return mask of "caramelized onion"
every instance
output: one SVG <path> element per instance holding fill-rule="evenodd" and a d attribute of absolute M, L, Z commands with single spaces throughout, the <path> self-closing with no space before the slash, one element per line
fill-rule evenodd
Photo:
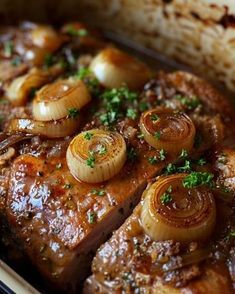
<path fill-rule="evenodd" d="M 111 178 L 119 172 L 123 166 L 125 162 L 126 158 L 126 146 L 125 142 L 123 138 L 119 133 L 106 131 L 97 129 L 94 129 L 87 132 L 83 132 L 76 136 L 72 141 L 69 146 L 67 150 L 67 163 L 71 173 L 76 178 L 82 181 L 90 183 L 97 183 L 102 182 Z"/>
<path fill-rule="evenodd" d="M 35 120 L 28 118 L 13 119 L 10 123 L 8 127 L 8 131 L 11 133 L 21 132 L 29 134 L 32 134 L 44 136 L 50 138 L 57 138 L 64 137 L 70 135 L 71 135 L 78 129 L 79 125 L 79 119 L 65 117 L 65 118 L 60 119 L 55 121 L 48 121 L 44 122 Z"/>
<path fill-rule="evenodd" d="M 81 80 L 70 79 L 66 80 L 59 80 L 51 84 L 44 86 L 37 94 L 33 102 L 33 115 L 36 120 L 47 121 L 60 119 L 64 117 L 68 114 L 68 109 L 80 109 L 90 101 L 91 97 L 84 83 Z"/>
<path fill-rule="evenodd" d="M 57 49 L 58 49 L 61 44 L 61 38 L 58 34 L 52 27 L 40 25 L 33 28 L 31 32 L 30 31 L 30 36 L 33 44 L 38 47 L 43 48 L 49 51 L 53 51 Z"/>
<path fill-rule="evenodd" d="M 182 242 L 186 242 L 204 240 L 208 238 L 214 229 L 216 214 L 215 202 L 212 194 L 210 190 L 203 186 L 191 189 L 187 189 L 183 187 L 182 182 L 186 175 L 187 174 L 176 174 L 176 175 L 161 177 L 145 191 L 141 213 L 141 219 L 143 227 L 146 233 L 155 240 L 166 240 L 171 239 Z"/>
<path fill-rule="evenodd" d="M 163 149 L 169 153 L 179 155 L 183 149 L 189 152 L 193 146 L 195 134 L 195 127 L 193 123 L 189 117 L 184 113 L 175 113 L 169 109 L 159 107 L 155 109 L 148 111 L 142 114 L 140 121 L 140 128 L 146 142 L 153 147 L 157 149 Z"/>
<path fill-rule="evenodd" d="M 16 106 L 23 106 L 26 102 L 31 90 L 39 87 L 46 83 L 49 79 L 49 75 L 46 72 L 39 69 L 33 68 L 30 72 L 13 80 L 13 81 L 7 89 L 6 94 L 11 103 Z"/>
<path fill-rule="evenodd" d="M 140 61 L 119 50 L 115 48 L 108 48 L 101 51 L 93 60 L 91 64 L 91 69 L 101 84 L 108 88 L 119 88 L 125 84 L 131 89 L 138 89 L 147 81 L 150 76 L 150 72 L 146 65 Z"/>

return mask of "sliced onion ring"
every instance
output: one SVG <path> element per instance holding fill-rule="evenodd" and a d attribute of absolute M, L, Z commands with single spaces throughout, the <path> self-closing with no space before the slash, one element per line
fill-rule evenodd
<path fill-rule="evenodd" d="M 31 30 L 30 35 L 30 36 L 32 42 L 35 46 L 49 50 L 51 52 L 59 48 L 62 42 L 61 38 L 58 34 L 52 27 L 43 25 L 39 25 L 41 26 L 37 26 Z"/>
<path fill-rule="evenodd" d="M 87 132 L 83 132 L 78 135 L 73 139 L 68 148 L 66 157 L 68 166 L 70 171 L 75 178 L 82 181 L 89 183 L 97 183 L 105 181 L 111 178 L 119 172 L 123 166 L 125 162 L 126 158 L 126 144 L 123 138 L 119 133 L 106 131 L 97 129 L 94 129 Z M 86 138 L 87 133 L 89 134 L 90 138 Z M 94 161 L 89 163 L 89 159 L 91 159 Z"/>
<path fill-rule="evenodd" d="M 79 125 L 79 119 L 69 118 L 66 117 L 59 120 L 54 121 L 50 121 L 44 122 L 35 120 L 28 118 L 13 119 L 10 123 L 8 127 L 8 132 L 12 133 L 21 132 L 29 134 L 32 134 L 44 136 L 50 138 L 58 138 L 67 136 L 71 135 L 78 129 Z"/>
<path fill-rule="evenodd" d="M 189 152 L 193 147 L 195 135 L 195 127 L 191 119 L 184 113 L 176 113 L 169 109 L 160 107 L 155 109 L 147 111 L 141 115 L 140 124 L 140 128 L 146 142 L 153 147 L 157 149 L 163 149 L 169 153 L 179 155 L 183 149 Z"/>
<path fill-rule="evenodd" d="M 33 115 L 36 120 L 47 121 L 60 119 L 64 117 L 68 114 L 68 110 L 73 108 L 80 109 L 90 101 L 91 97 L 87 88 L 85 84 L 81 80 L 70 79 L 66 80 L 59 80 L 51 84 L 44 86 L 37 94 L 33 102 Z"/>
<path fill-rule="evenodd" d="M 44 71 L 39 69 L 33 68 L 30 72 L 13 80 L 13 81 L 10 85 L 6 90 L 6 95 L 13 105 L 18 106 L 23 106 L 26 102 L 31 90 L 39 87 L 43 85 L 48 82 L 50 77 L 48 73 Z"/>
<path fill-rule="evenodd" d="M 144 63 L 115 48 L 106 48 L 99 53 L 93 60 L 90 66 L 94 74 L 101 84 L 108 88 L 119 88 L 125 84 L 131 89 L 137 89 L 141 87 L 148 80 L 150 76 L 150 72 L 148 68 Z"/>
<path fill-rule="evenodd" d="M 174 241 L 187 242 L 205 240 L 210 236 L 215 226 L 216 214 L 216 209 L 213 195 L 209 189 L 203 186 L 192 189 L 183 188 L 182 181 L 187 174 L 178 174 L 174 175 L 161 177 L 145 191 L 141 212 L 141 221 L 144 229 L 147 234 L 156 241 L 173 239 Z M 170 186 L 172 190 L 171 194 L 172 200 L 167 203 L 162 202 L 163 196 L 169 188 Z"/>

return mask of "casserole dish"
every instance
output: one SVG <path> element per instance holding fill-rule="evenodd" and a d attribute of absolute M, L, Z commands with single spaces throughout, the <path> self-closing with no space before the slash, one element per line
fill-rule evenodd
<path fill-rule="evenodd" d="M 4 156 L 10 152 L 10 157 L 3 161 L 4 169 L 1 180 L 1 186 L 7 195 L 1 207 L 1 215 L 4 225 L 3 234 L 9 233 L 9 243 L 16 242 L 45 279 L 58 288 L 56 291 L 77 292 L 81 290 L 81 282 L 87 274 L 87 270 L 97 247 L 107 239 L 107 235 L 120 226 L 138 202 L 146 184 L 170 164 L 178 163 L 178 159 L 189 156 L 189 160 L 200 160 L 199 155 L 205 155 L 209 165 L 204 173 L 219 180 L 218 185 L 225 185 L 233 194 L 233 181 L 222 172 L 212 176 L 209 172 L 214 171 L 213 154 L 217 155 L 224 137 L 230 139 L 228 145 L 232 147 L 233 130 L 232 109 L 222 95 L 205 82 L 189 74 L 180 72 L 175 74 L 156 74 L 143 64 L 109 45 L 84 25 L 77 23 L 66 25 L 59 31 L 29 23 L 23 23 L 19 30 L 13 28 L 13 35 L 6 33 L 5 40 L 13 42 L 14 46 L 10 54 L 11 64 L 20 61 L 17 65 L 19 72 L 13 71 L 14 77 L 6 78 L 7 70 L 2 77 L 4 94 L 11 104 L 5 103 L 2 114 L 11 113 L 2 122 L 3 133 L 2 150 Z M 139 119 L 144 105 L 151 110 L 156 107 L 159 112 L 153 117 L 172 115 L 177 120 L 189 122 L 189 136 L 177 142 L 176 146 L 160 145 L 162 129 L 153 139 L 149 133 L 145 136 L 144 122 L 140 122 L 142 134 L 139 134 Z M 109 151 L 110 144 L 103 142 L 103 136 L 110 136 L 119 152 L 112 151 L 111 156 L 117 156 L 118 165 L 106 171 L 105 167 L 99 170 L 98 160 Z M 85 164 L 73 149 L 78 150 L 84 142 L 95 144 L 89 152 Z M 43 57 L 38 59 L 28 59 L 27 49 L 43 48 L 44 40 L 51 56 L 39 50 Z M 52 102 L 63 98 L 70 105 L 60 104 L 56 111 L 51 109 Z M 193 147 L 195 132 L 201 137 L 203 143 L 198 150 Z M 184 170 L 189 175 L 194 172 L 201 173 L 190 167 L 175 167 L 175 171 Z M 73 50 L 79 50 L 78 62 L 71 62 L 71 45 Z M 108 57 L 108 66 L 104 72 L 99 70 L 99 64 L 105 64 Z M 154 91 L 164 93 L 164 102 Z M 79 131 L 84 131 L 72 140 L 71 135 Z M 74 106 L 74 92 L 79 99 Z M 110 62 L 112 66 L 111 73 L 107 75 Z M 227 228 L 233 230 L 233 226 L 226 222 Z M 116 69 L 118 69 L 115 79 L 111 78 Z M 50 37 L 40 39 L 41 33 Z M 96 260 L 92 272 L 96 273 Z M 31 88 L 41 88 L 31 93 Z M 96 109 L 98 116 L 94 114 L 93 105 Z M 98 135 L 99 141 L 92 142 Z M 150 75 L 154 78 L 148 83 Z M 28 99 L 32 94 L 33 102 Z M 208 235 L 212 229 L 208 227 Z M 123 81 L 128 87 L 122 86 Z M 125 70 L 121 67 L 125 64 Z"/>

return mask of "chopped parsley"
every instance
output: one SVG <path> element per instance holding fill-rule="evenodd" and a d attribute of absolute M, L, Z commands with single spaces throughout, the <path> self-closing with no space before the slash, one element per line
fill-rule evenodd
<path fill-rule="evenodd" d="M 50 53 L 49 53 L 45 56 L 44 61 L 44 65 L 46 68 L 50 68 L 54 63 L 55 61 L 53 55 Z"/>
<path fill-rule="evenodd" d="M 65 183 L 63 187 L 66 189 L 68 189 L 72 188 L 72 184 L 68 183 L 66 185 Z"/>
<path fill-rule="evenodd" d="M 192 168 L 191 164 L 192 164 L 190 160 L 185 160 L 184 165 L 177 168 L 177 171 L 180 172 L 190 172 Z"/>
<path fill-rule="evenodd" d="M 86 132 L 84 136 L 84 137 L 86 140 L 90 140 L 93 136 L 93 134 L 89 132 Z"/>
<path fill-rule="evenodd" d="M 81 67 L 78 71 L 76 75 L 77 78 L 81 80 L 82 80 L 88 77 L 92 74 L 91 70 L 87 67 Z"/>
<path fill-rule="evenodd" d="M 153 114 L 151 115 L 151 119 L 153 122 L 157 122 L 155 121 L 159 120 L 159 116 L 156 114 Z"/>
<path fill-rule="evenodd" d="M 172 191 L 172 186 L 169 186 L 167 190 L 165 190 L 167 191 L 163 193 L 160 198 L 161 203 L 165 205 L 169 203 L 173 200 L 171 194 L 170 194 Z"/>
<path fill-rule="evenodd" d="M 211 187 L 213 186 L 213 179 L 214 175 L 211 173 L 205 172 L 191 172 L 190 174 L 186 176 L 183 180 L 183 186 L 186 188 L 191 188 L 203 185 L 207 185 Z"/>
<path fill-rule="evenodd" d="M 119 88 L 115 88 L 108 90 L 104 91 L 104 92 L 101 96 L 105 110 L 105 113 L 101 114 L 99 118 L 102 124 L 109 126 L 116 122 L 118 118 L 123 117 L 125 114 L 124 110 L 125 106 L 126 103 L 130 103 L 134 104 L 134 102 L 136 102 L 137 97 L 137 93 L 135 92 L 130 91 L 127 87 L 123 87 Z M 129 108 L 127 111 L 126 115 L 131 118 L 135 119 L 137 115 L 137 111 L 133 108 Z"/>
<path fill-rule="evenodd" d="M 95 212 L 88 212 L 88 222 L 91 224 L 95 224 L 96 223 L 97 215 Z"/>
<path fill-rule="evenodd" d="M 144 134 L 140 132 L 140 133 L 137 134 L 137 138 L 139 139 L 143 139 L 144 138 Z"/>
<path fill-rule="evenodd" d="M 235 237 L 235 231 L 231 231 L 229 235 L 231 236 L 229 237 Z"/>
<path fill-rule="evenodd" d="M 227 155 L 223 153 L 224 154 L 220 154 L 218 158 L 218 162 L 224 164 L 228 163 L 227 162 Z"/>
<path fill-rule="evenodd" d="M 174 164 L 170 163 L 166 166 L 165 173 L 166 175 L 167 173 L 167 175 L 175 173 L 177 170 L 177 168 Z"/>
<path fill-rule="evenodd" d="M 91 194 L 99 196 L 104 196 L 106 194 L 105 190 L 92 189 L 91 192 Z"/>
<path fill-rule="evenodd" d="M 145 102 L 140 102 L 139 105 L 139 109 L 142 113 L 143 112 L 149 109 L 149 107 L 147 103 Z"/>
<path fill-rule="evenodd" d="M 159 131 L 155 132 L 154 137 L 158 139 L 158 141 L 161 137 L 161 133 L 162 132 Z"/>
<path fill-rule="evenodd" d="M 12 56 L 14 48 L 13 46 L 13 42 L 11 41 L 6 41 L 4 44 L 4 54 L 8 57 Z"/>
<path fill-rule="evenodd" d="M 82 28 L 76 29 L 74 26 L 71 25 L 67 26 L 66 31 L 66 33 L 67 33 L 72 36 L 76 36 L 83 37 L 88 35 L 89 34 L 87 30 L 84 28 Z"/>
<path fill-rule="evenodd" d="M 205 159 L 203 158 L 201 158 L 197 160 L 196 163 L 197 165 L 202 166 L 203 166 L 207 163 Z"/>
<path fill-rule="evenodd" d="M 15 57 L 12 61 L 11 59 L 11 64 L 14 66 L 19 66 L 21 63 L 22 62 L 19 56 Z"/>
<path fill-rule="evenodd" d="M 79 114 L 79 110 L 76 108 L 72 108 L 68 109 L 68 117 L 71 118 L 76 118 Z"/>
<path fill-rule="evenodd" d="M 161 149 L 159 153 L 159 157 L 161 161 L 164 161 L 166 158 L 166 151 L 163 149 Z"/>
<path fill-rule="evenodd" d="M 162 149 L 159 151 L 159 155 L 157 157 L 157 155 L 149 157 L 148 160 L 149 163 L 153 165 L 159 162 L 160 161 L 164 161 L 166 158 L 166 153 L 164 149 Z"/>
<path fill-rule="evenodd" d="M 137 117 L 137 111 L 136 110 L 132 108 L 128 108 L 127 110 L 127 114 L 126 114 L 128 118 L 132 118 L 130 119 L 135 120 Z"/>
<path fill-rule="evenodd" d="M 128 149 L 127 152 L 127 157 L 130 161 L 134 161 L 135 160 L 137 156 L 137 152 L 136 152 L 135 148 L 132 147 Z"/>
<path fill-rule="evenodd" d="M 62 163 L 58 163 L 57 165 L 56 163 L 56 169 L 58 170 L 62 168 Z"/>
<path fill-rule="evenodd" d="M 190 110 L 194 110 L 196 108 L 201 104 L 199 99 L 198 98 L 194 96 L 190 97 L 186 97 L 181 95 L 177 95 L 173 97 L 178 100 L 179 100 L 181 104 L 185 106 L 186 108 Z"/>
<path fill-rule="evenodd" d="M 183 148 L 179 157 L 182 158 L 184 158 L 188 156 L 188 154 L 187 150 L 184 149 Z"/>
<path fill-rule="evenodd" d="M 98 80 L 94 77 L 91 71 L 88 67 L 81 67 L 77 73 L 76 76 L 78 79 L 85 81 L 84 82 L 87 86 L 92 94 L 97 95 L 99 94 L 99 84 Z"/>
<path fill-rule="evenodd" d="M 148 158 L 148 162 L 153 165 L 159 162 L 159 160 L 157 156 L 155 155 L 156 156 L 152 156 Z"/>
<path fill-rule="evenodd" d="M 89 151 L 89 156 L 87 160 L 86 161 L 87 166 L 91 167 L 89 168 L 94 168 L 95 164 L 95 159 L 94 152 L 93 151 Z"/>
<path fill-rule="evenodd" d="M 105 146 L 101 145 L 100 145 L 98 149 L 98 153 L 99 155 L 103 155 L 106 154 L 107 150 L 107 148 Z"/>

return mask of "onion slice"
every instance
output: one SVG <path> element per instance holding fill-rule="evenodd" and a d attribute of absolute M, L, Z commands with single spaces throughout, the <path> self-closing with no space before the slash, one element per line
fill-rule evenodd
<path fill-rule="evenodd" d="M 26 102 L 31 90 L 39 87 L 43 85 L 48 82 L 50 78 L 48 73 L 42 70 L 35 68 L 33 68 L 30 72 L 13 80 L 13 81 L 6 90 L 6 95 L 13 105 L 18 106 L 24 106 Z"/>
<path fill-rule="evenodd" d="M 68 166 L 70 171 L 75 178 L 88 183 L 97 183 L 105 181 L 111 178 L 119 172 L 125 163 L 126 157 L 126 144 L 122 136 L 118 133 L 98 129 L 94 129 L 87 132 L 82 132 L 73 139 L 68 148 L 66 157 Z"/>
<path fill-rule="evenodd" d="M 174 241 L 187 242 L 205 240 L 210 236 L 215 226 L 216 214 L 216 210 L 214 198 L 212 192 L 208 188 L 203 186 L 191 189 L 184 188 L 182 182 L 187 174 L 178 174 L 174 175 L 161 177 L 145 191 L 141 212 L 141 221 L 144 229 L 147 234 L 156 241 L 173 239 Z"/>
<path fill-rule="evenodd" d="M 134 90 L 138 89 L 148 80 L 150 76 L 150 72 L 148 68 L 145 64 L 129 55 L 115 48 L 106 48 L 99 53 L 93 60 L 90 66 L 92 71 L 101 84 L 108 88 L 118 88 L 126 84 L 129 88 Z"/>
<path fill-rule="evenodd" d="M 68 114 L 68 110 L 73 108 L 79 110 L 91 100 L 91 97 L 87 88 L 85 84 L 80 80 L 70 79 L 65 80 L 59 80 L 51 84 L 44 86 L 37 94 L 33 102 L 33 115 L 36 120 L 47 121 L 60 119 L 64 117 Z"/>
<path fill-rule="evenodd" d="M 195 127 L 191 119 L 184 113 L 176 113 L 171 110 L 166 108 L 159 107 L 157 108 L 146 112 L 141 115 L 140 124 L 140 128 L 146 142 L 153 147 L 157 149 L 163 149 L 169 153 L 175 155 L 179 155 L 183 149 L 189 152 L 193 147 L 195 135 Z"/>
<path fill-rule="evenodd" d="M 44 136 L 50 138 L 58 138 L 67 136 L 71 135 L 78 129 L 79 125 L 79 119 L 65 117 L 59 120 L 54 121 L 50 121 L 44 122 L 35 120 L 28 118 L 23 118 L 15 119 L 11 120 L 11 121 L 8 127 L 8 132 L 12 133 L 23 132 L 23 133 L 39 135 Z"/>
<path fill-rule="evenodd" d="M 31 30 L 30 34 L 30 38 L 33 44 L 34 45 L 41 48 L 45 49 L 51 52 L 52 52 L 59 48 L 62 42 L 61 38 L 59 35 L 52 27 L 44 25 L 39 25 L 41 26 L 37 26 Z"/>

